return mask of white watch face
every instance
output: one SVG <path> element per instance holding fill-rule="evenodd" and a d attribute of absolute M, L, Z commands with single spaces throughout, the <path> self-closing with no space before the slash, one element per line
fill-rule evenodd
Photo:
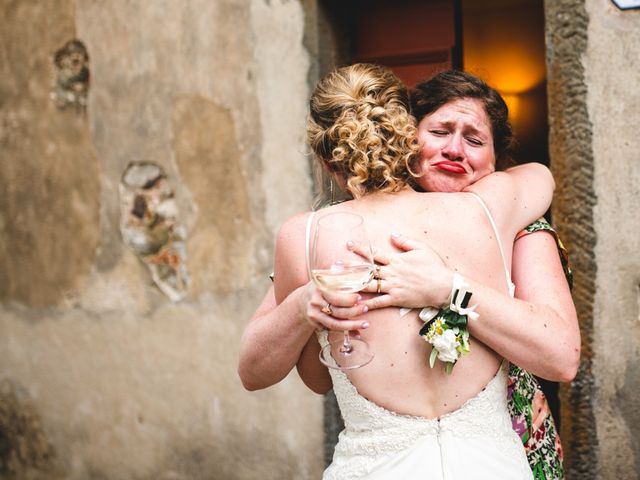
<path fill-rule="evenodd" d="M 640 0 L 612 0 L 612 1 L 615 5 L 621 9 L 625 9 L 640 8 Z"/>

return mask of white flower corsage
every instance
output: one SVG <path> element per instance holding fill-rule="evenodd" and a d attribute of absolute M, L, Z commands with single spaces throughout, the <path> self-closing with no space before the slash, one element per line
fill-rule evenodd
<path fill-rule="evenodd" d="M 420 313 L 420 318 L 425 322 L 419 333 L 432 347 L 429 363 L 431 368 L 433 368 L 436 358 L 443 362 L 447 373 L 451 374 L 454 366 L 460 356 L 470 351 L 469 342 L 469 335 L 467 327 L 468 319 L 476 320 L 479 316 L 475 311 L 476 304 L 469 308 L 468 304 L 472 294 L 462 276 L 454 272 L 452 291 L 449 305 L 439 310 L 430 307 L 423 309 Z"/>

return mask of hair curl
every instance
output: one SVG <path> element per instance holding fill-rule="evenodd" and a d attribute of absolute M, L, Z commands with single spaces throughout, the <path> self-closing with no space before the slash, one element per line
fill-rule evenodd
<path fill-rule="evenodd" d="M 412 112 L 419 123 L 426 116 L 434 112 L 447 103 L 460 99 L 471 98 L 480 100 L 489 119 L 491 126 L 497 168 L 502 170 L 514 162 L 511 157 L 515 142 L 512 129 L 508 116 L 508 108 L 500 93 L 478 77 L 463 71 L 455 70 L 449 70 L 438 73 L 430 79 L 417 85 L 411 93 L 411 102 Z"/>
<path fill-rule="evenodd" d="M 408 91 L 399 79 L 389 70 L 380 66 L 368 64 L 355 64 L 334 70 L 319 82 L 310 99 L 310 113 L 307 125 L 307 138 L 310 146 L 319 159 L 325 161 L 330 170 L 344 176 L 349 193 L 355 198 L 377 191 L 388 192 L 398 191 L 412 182 L 414 175 L 411 170 L 411 166 L 419 151 L 416 135 L 416 122 L 410 111 Z"/>

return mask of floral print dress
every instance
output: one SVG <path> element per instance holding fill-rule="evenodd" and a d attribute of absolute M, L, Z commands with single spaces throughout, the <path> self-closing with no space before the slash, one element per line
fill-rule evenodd
<path fill-rule="evenodd" d="M 535 480 L 560 480 L 564 478 L 562 461 L 563 455 L 560 440 L 547 400 L 537 379 L 530 373 L 514 365 L 510 365 L 508 384 L 508 407 L 512 420 L 513 428 L 522 440 Z M 560 257 L 567 280 L 571 289 L 573 284 L 571 271 L 569 267 L 567 252 L 553 228 L 544 219 L 540 219 L 529 226 L 518 235 L 516 239 L 529 234 L 543 230 L 553 234 L 557 244 Z"/>

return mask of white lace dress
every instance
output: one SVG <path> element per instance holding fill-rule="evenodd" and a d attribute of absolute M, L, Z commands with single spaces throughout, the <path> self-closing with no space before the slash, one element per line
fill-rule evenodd
<path fill-rule="evenodd" d="M 330 369 L 334 390 L 346 428 L 340 434 L 331 465 L 324 471 L 323 480 L 376 479 L 396 479 L 400 480 L 423 479 L 433 480 L 474 479 L 509 480 L 533 478 L 521 441 L 513 430 L 507 408 L 507 363 L 477 396 L 467 401 L 460 409 L 436 419 L 402 415 L 387 410 L 361 396 L 343 371 Z M 319 339 L 322 346 L 327 343 L 327 332 L 320 332 Z"/>

